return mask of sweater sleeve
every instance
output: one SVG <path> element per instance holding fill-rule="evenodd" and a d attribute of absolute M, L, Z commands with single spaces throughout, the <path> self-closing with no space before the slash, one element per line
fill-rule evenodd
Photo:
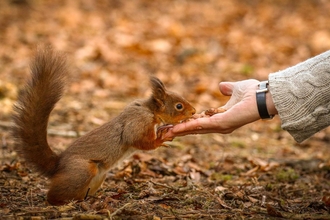
<path fill-rule="evenodd" d="M 317 56 L 307 60 L 297 65 L 269 75 L 269 90 L 272 96 L 276 108 L 280 117 L 282 129 L 287 130 L 294 138 L 297 142 L 301 142 L 308 138 L 314 134 L 330 125 L 330 50 Z"/>

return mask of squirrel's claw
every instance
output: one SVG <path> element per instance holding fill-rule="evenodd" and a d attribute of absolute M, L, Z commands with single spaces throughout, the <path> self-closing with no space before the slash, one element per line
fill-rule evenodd
<path fill-rule="evenodd" d="M 167 141 L 171 141 L 174 139 L 172 138 L 164 138 L 163 136 L 167 133 L 169 129 L 173 127 L 173 125 L 171 124 L 167 124 L 169 125 L 163 125 L 157 128 L 157 139 L 159 139 L 163 142 Z"/>
<path fill-rule="evenodd" d="M 163 125 L 158 127 L 157 130 L 157 134 L 160 132 L 164 131 L 165 129 L 167 133 L 168 129 L 173 127 L 173 125 L 171 124 L 166 124 L 168 125 Z"/>

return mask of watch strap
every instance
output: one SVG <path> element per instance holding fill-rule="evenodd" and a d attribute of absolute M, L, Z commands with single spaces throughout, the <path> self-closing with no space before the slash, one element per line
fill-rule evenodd
<path fill-rule="evenodd" d="M 267 109 L 266 98 L 266 94 L 268 91 L 268 81 L 263 81 L 259 83 L 259 88 L 256 92 L 256 98 L 258 111 L 261 118 L 262 119 L 272 119 L 273 117 L 271 114 L 270 116 Z"/>

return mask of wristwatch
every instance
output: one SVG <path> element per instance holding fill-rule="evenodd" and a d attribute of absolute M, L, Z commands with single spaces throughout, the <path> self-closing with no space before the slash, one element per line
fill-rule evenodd
<path fill-rule="evenodd" d="M 256 92 L 256 98 L 258 111 L 261 118 L 262 119 L 271 119 L 275 116 L 268 113 L 266 102 L 266 93 L 269 91 L 267 86 L 269 85 L 268 81 L 263 81 L 259 83 L 259 88 Z"/>

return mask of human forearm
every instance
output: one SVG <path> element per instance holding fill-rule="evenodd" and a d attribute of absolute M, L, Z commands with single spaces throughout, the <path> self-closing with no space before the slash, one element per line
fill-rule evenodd
<path fill-rule="evenodd" d="M 282 122 L 282 128 L 290 133 L 294 137 L 297 142 L 301 142 L 329 125 L 330 123 L 330 51 L 329 51 L 322 54 L 297 65 L 286 69 L 282 71 L 275 73 L 269 75 L 269 89 L 280 118 Z"/>

